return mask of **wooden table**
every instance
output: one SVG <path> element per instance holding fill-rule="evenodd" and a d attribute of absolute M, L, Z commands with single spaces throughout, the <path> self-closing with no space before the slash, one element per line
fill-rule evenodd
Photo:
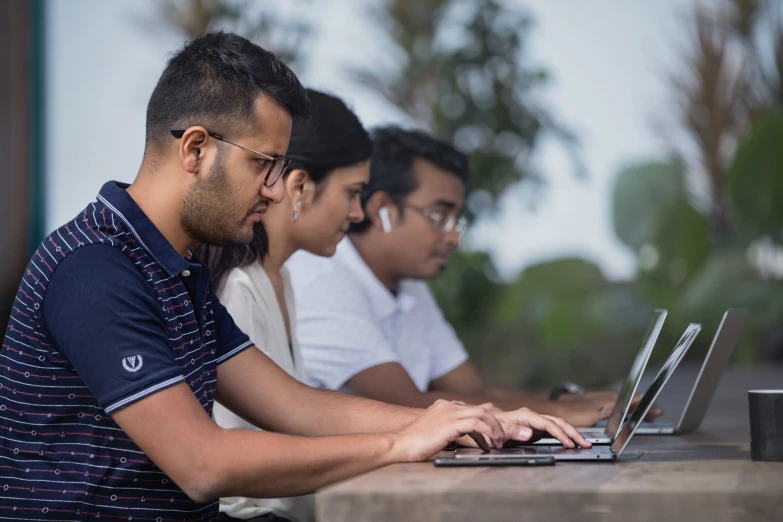
<path fill-rule="evenodd" d="M 572 521 L 673 522 L 677 521 L 744 522 L 783 520 L 783 463 L 754 462 L 750 460 L 747 390 L 757 388 L 783 388 L 783 366 L 771 367 L 731 368 L 724 375 L 700 430 L 683 436 L 635 436 L 619 461 L 614 463 L 559 463 L 554 467 L 466 468 L 436 468 L 430 463 L 393 465 L 323 489 L 317 496 L 317 522 L 365 521 L 370 522 L 431 521 L 457 522 L 466 521 Z M 696 367 L 682 367 L 673 376 L 658 402 L 666 409 L 678 415 L 696 372 Z"/>

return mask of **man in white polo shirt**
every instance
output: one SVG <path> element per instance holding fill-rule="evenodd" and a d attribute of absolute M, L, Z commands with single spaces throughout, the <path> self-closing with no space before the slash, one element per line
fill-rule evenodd
<path fill-rule="evenodd" d="M 474 404 L 491 402 L 501 409 L 526 407 L 563 418 L 574 425 L 589 426 L 609 415 L 617 394 L 610 391 L 583 393 L 572 385 L 562 387 L 549 396 L 486 386 L 450 324 L 445 320 L 425 281 L 437 277 L 458 245 L 465 224 L 461 216 L 468 173 L 467 158 L 446 143 L 420 132 L 390 127 L 374 130 L 370 180 L 361 197 L 366 219 L 354 225 L 331 259 L 300 252 L 288 262 L 297 302 L 297 331 L 310 384 L 318 387 L 346 391 L 374 399 L 407 406 L 426 407 L 438 399 L 460 400 Z"/>

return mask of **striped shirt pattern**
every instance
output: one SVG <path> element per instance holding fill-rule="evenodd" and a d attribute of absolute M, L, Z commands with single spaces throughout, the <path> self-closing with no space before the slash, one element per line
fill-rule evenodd
<path fill-rule="evenodd" d="M 216 335 L 215 309 L 218 302 L 206 283 L 202 309 L 197 312 L 179 273 L 170 274 L 145 243 L 143 229 L 152 222 L 131 222 L 118 207 L 142 213 L 120 185 L 111 182 L 103 187 L 100 196 L 74 219 L 47 236 L 32 257 L 21 281 L 0 353 L 0 520 L 112 520 L 169 522 L 216 520 L 218 501 L 205 504 L 194 503 L 134 443 L 111 418 L 110 412 L 184 380 L 210 416 L 215 396 L 217 365 L 252 344 L 238 329 L 231 334 L 232 346 L 219 346 L 222 336 Z M 138 269 L 157 298 L 160 315 L 168 330 L 168 344 L 181 373 L 102 406 L 65 355 L 57 348 L 57 342 L 42 325 L 41 314 L 48 282 L 60 262 L 80 248 L 97 242 L 120 250 Z M 126 370 L 130 372 L 143 366 L 142 356 L 122 359 Z M 181 258 L 185 266 L 200 268 Z"/>

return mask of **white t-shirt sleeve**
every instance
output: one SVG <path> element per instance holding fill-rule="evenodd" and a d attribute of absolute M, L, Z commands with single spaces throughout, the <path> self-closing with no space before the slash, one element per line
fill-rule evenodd
<path fill-rule="evenodd" d="M 421 282 L 417 283 L 421 290 L 417 292 L 417 299 L 420 299 L 428 317 L 428 321 L 431 326 L 429 330 L 428 343 L 432 348 L 430 352 L 432 358 L 431 363 L 431 380 L 439 378 L 449 373 L 468 360 L 468 354 L 452 326 L 445 318 L 426 283 Z"/>
<path fill-rule="evenodd" d="M 388 339 L 372 312 L 371 303 L 360 287 L 348 278 L 339 277 L 339 273 L 331 272 L 310 280 L 306 285 L 297 285 L 294 273 L 294 284 L 297 306 L 296 326 L 298 339 L 304 360 L 308 384 L 317 387 L 337 390 L 358 373 L 380 364 L 399 361 Z"/>

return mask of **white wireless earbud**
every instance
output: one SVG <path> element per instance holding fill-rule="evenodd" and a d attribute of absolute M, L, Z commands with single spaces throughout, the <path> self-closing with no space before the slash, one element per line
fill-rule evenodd
<path fill-rule="evenodd" d="M 378 214 L 379 218 L 380 218 L 383 230 L 387 234 L 392 232 L 392 227 L 389 215 L 388 207 L 383 207 L 379 209 Z"/>

